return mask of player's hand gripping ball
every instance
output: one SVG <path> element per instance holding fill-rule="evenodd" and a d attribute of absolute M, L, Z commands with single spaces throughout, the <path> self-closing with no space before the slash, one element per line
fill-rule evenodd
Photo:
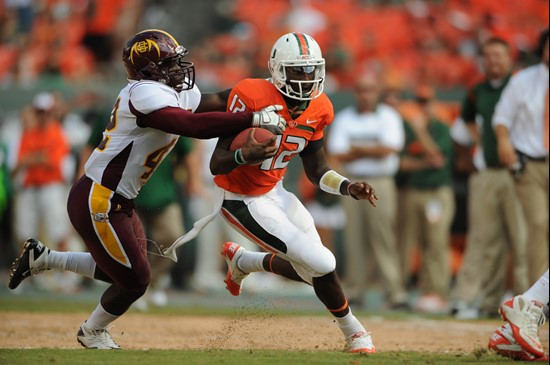
<path fill-rule="evenodd" d="M 274 134 L 268 130 L 263 128 L 249 128 L 242 131 L 237 135 L 235 137 L 231 143 L 230 150 L 233 151 L 241 149 L 243 157 L 247 164 L 252 165 L 256 165 L 262 163 L 264 160 L 274 156 L 279 148 L 275 144 L 276 138 Z"/>

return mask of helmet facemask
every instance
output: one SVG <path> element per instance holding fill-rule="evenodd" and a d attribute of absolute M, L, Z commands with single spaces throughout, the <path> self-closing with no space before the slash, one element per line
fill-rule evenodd
<path fill-rule="evenodd" d="M 275 85 L 281 93 L 288 97 L 299 100 L 312 100 L 321 94 L 324 88 L 325 68 L 325 62 L 323 58 L 319 60 L 295 61 L 288 60 L 277 63 L 274 68 L 270 67 L 273 80 Z"/>
<path fill-rule="evenodd" d="M 309 64 L 304 66 L 283 66 L 283 75 L 285 79 L 285 86 L 288 96 L 300 100 L 311 100 L 318 96 L 323 91 L 324 85 L 324 62 L 317 65 L 313 65 Z"/>
<path fill-rule="evenodd" d="M 192 89 L 194 87 L 195 77 L 194 63 L 182 60 L 189 53 L 182 45 L 175 48 L 175 55 L 164 59 L 156 63 L 151 61 L 149 65 L 140 70 L 140 75 L 145 79 L 150 79 L 155 80 L 173 88 L 179 92 Z"/>

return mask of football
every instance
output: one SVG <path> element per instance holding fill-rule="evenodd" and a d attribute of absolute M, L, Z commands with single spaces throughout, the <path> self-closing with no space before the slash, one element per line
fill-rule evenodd
<path fill-rule="evenodd" d="M 236 135 L 232 142 L 230 146 L 230 151 L 234 151 L 242 147 L 246 142 L 249 134 L 251 130 L 255 130 L 254 135 L 254 139 L 258 142 L 264 142 L 268 140 L 274 136 L 274 134 L 268 130 L 263 128 L 247 128 Z"/>

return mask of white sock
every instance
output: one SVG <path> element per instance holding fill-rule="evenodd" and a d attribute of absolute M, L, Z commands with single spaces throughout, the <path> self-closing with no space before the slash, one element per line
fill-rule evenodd
<path fill-rule="evenodd" d="M 532 301 L 535 300 L 540 302 L 546 305 L 549 301 L 549 272 L 548 270 L 522 295 L 527 299 Z"/>
<path fill-rule="evenodd" d="M 93 278 L 95 270 L 96 264 L 89 252 L 63 252 L 50 250 L 46 260 L 47 264 L 47 268 L 69 271 L 82 275 L 86 277 Z"/>
<path fill-rule="evenodd" d="M 245 250 L 237 260 L 237 267 L 245 273 L 257 272 L 266 271 L 263 266 L 263 260 L 268 253 L 260 252 L 253 252 Z"/>
<path fill-rule="evenodd" d="M 366 332 L 365 329 L 355 316 L 351 313 L 351 308 L 346 316 L 340 318 L 336 316 L 336 320 L 343 334 L 346 339 L 350 337 L 359 332 Z"/>
<path fill-rule="evenodd" d="M 85 326 L 90 329 L 96 330 L 101 329 L 106 329 L 108 325 L 119 317 L 111 314 L 105 311 L 100 302 L 89 318 L 85 323 Z"/>

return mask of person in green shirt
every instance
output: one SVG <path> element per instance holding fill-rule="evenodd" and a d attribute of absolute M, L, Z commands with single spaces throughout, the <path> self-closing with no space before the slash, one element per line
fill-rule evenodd
<path fill-rule="evenodd" d="M 9 268 L 7 259 L 11 259 L 14 254 L 9 238 L 10 231 L 11 225 L 10 227 L 9 209 L 11 201 L 12 191 L 10 172 L 8 165 L 8 153 L 6 145 L 2 142 L 0 142 L 0 251 L 6 260 L 0 260 L 0 270 Z"/>
<path fill-rule="evenodd" d="M 406 173 L 405 185 L 407 189 L 404 200 L 404 225 L 403 244 L 406 257 L 410 257 L 410 250 L 415 243 L 418 247 L 421 259 L 421 266 L 419 272 L 419 287 L 421 295 L 415 307 L 418 311 L 433 312 L 443 312 L 447 310 L 447 298 L 451 280 L 450 265 L 450 230 L 455 210 L 454 193 L 452 187 L 452 171 L 453 149 L 449 126 L 436 118 L 433 109 L 434 103 L 433 92 L 427 88 L 421 93 L 417 94 L 417 101 L 421 107 L 421 114 L 417 119 L 405 124 L 406 144 L 401 156 L 400 170 Z"/>
<path fill-rule="evenodd" d="M 456 318 L 463 319 L 477 318 L 481 315 L 498 315 L 496 311 L 506 290 L 507 264 L 510 250 L 514 258 L 513 263 L 514 292 L 523 293 L 528 287 L 526 248 L 526 225 L 519 199 L 515 191 L 513 178 L 509 170 L 500 163 L 497 151 L 497 141 L 492 125 L 493 114 L 498 101 L 511 76 L 512 61 L 508 44 L 500 38 L 491 38 L 483 45 L 482 50 L 486 78 L 472 87 L 463 102 L 461 116 L 468 129 L 471 138 L 477 145 L 478 150 L 474 159 L 474 164 L 477 171 L 470 176 L 468 196 L 468 234 L 463 264 L 458 274 L 456 285 L 452 292 L 453 310 Z"/>

